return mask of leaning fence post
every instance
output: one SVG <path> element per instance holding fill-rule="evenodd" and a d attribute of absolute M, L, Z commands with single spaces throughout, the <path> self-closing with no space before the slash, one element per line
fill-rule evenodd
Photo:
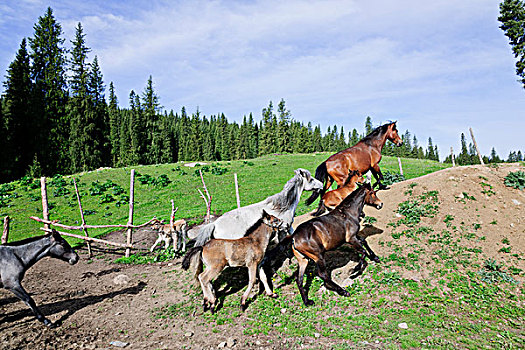
<path fill-rule="evenodd" d="M 9 216 L 5 216 L 3 226 L 3 232 L 1 240 L 1 244 L 5 244 L 8 242 L 9 228 L 9 220 L 10 220 Z"/>
<path fill-rule="evenodd" d="M 481 166 L 482 165 L 484 165 L 484 164 L 481 153 L 480 152 L 476 141 L 474 136 L 472 128 L 469 128 L 470 133 L 477 153 L 480 161 Z"/>
<path fill-rule="evenodd" d="M 45 177 L 41 177 L 41 193 L 42 199 L 43 219 L 45 220 L 49 220 L 49 211 L 47 198 L 46 179 Z M 50 228 L 49 224 L 45 224 L 44 226 L 47 230 L 48 229 Z"/>
<path fill-rule="evenodd" d="M 82 229 L 86 237 L 89 237 L 87 230 L 85 226 L 86 224 L 83 212 L 80 196 L 75 178 L 73 176 L 73 181 L 75 189 L 81 217 L 82 225 Z M 91 244 L 89 241 L 86 241 L 88 250 L 88 255 L 90 259 L 92 257 L 92 253 Z"/>
<path fill-rule="evenodd" d="M 130 191 L 129 210 L 129 214 L 128 225 L 132 225 L 133 224 L 134 192 L 134 184 L 135 170 L 133 169 L 131 170 L 130 181 Z M 128 247 L 126 249 L 125 256 L 128 257 L 130 256 L 130 249 L 129 247 L 132 243 L 132 228 L 128 226 L 127 233 L 127 243 Z"/>
<path fill-rule="evenodd" d="M 451 147 L 450 149 L 451 151 L 451 155 L 452 165 L 453 167 L 457 166 L 455 164 L 455 155 L 454 157 L 453 147 Z"/>

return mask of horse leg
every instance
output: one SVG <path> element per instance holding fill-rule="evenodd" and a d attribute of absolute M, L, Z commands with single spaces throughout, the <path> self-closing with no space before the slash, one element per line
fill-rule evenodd
<path fill-rule="evenodd" d="M 212 283 L 213 279 L 217 277 L 222 270 L 223 266 L 219 267 L 215 266 L 208 266 L 204 272 L 200 274 L 198 278 L 201 284 L 203 290 L 204 298 L 204 312 L 207 309 L 206 304 L 213 314 L 215 311 L 216 301 L 216 297 L 213 288 Z"/>
<path fill-rule="evenodd" d="M 186 246 L 187 234 L 185 226 L 183 226 L 180 231 L 180 235 L 181 247 L 181 251 L 185 252 L 186 250 Z"/>
<path fill-rule="evenodd" d="M 53 323 L 45 317 L 36 305 L 35 301 L 31 298 L 18 281 L 12 284 L 14 285 L 4 285 L 4 289 L 5 288 L 10 291 L 17 297 L 24 302 L 27 306 L 31 308 L 38 321 L 43 322 L 45 326 L 52 327 Z"/>
<path fill-rule="evenodd" d="M 162 236 L 161 238 L 160 234 L 158 238 L 150 249 L 150 252 L 153 252 L 154 248 L 162 241 Z"/>
<path fill-rule="evenodd" d="M 245 311 L 246 307 L 246 301 L 252 289 L 256 282 L 257 264 L 253 263 L 252 265 L 248 267 L 248 271 L 249 279 L 248 286 L 245 292 L 242 297 L 241 302 L 241 307 L 242 311 Z"/>
<path fill-rule="evenodd" d="M 278 296 L 277 294 L 273 292 L 269 285 L 267 276 L 262 265 L 259 265 L 258 270 L 259 274 L 259 278 L 262 283 L 264 286 L 265 291 L 267 295 L 273 298 L 277 298 Z"/>
<path fill-rule="evenodd" d="M 324 257 L 320 257 L 316 262 L 318 273 L 318 274 L 324 282 L 326 287 L 329 289 L 333 290 L 339 294 L 346 297 L 350 296 L 350 293 L 341 287 L 332 280 L 326 268 Z"/>
<path fill-rule="evenodd" d="M 303 279 L 308 263 L 308 259 L 305 257 L 299 252 L 293 248 L 293 251 L 296 258 L 297 258 L 299 267 L 297 271 L 296 280 L 303 302 L 306 306 L 313 305 L 315 305 L 313 301 L 308 299 L 308 297 L 307 293 L 304 288 L 303 283 Z"/>
<path fill-rule="evenodd" d="M 353 274 L 349 277 L 353 279 L 354 279 L 361 275 L 368 264 L 365 259 L 367 253 L 366 251 L 361 244 L 359 239 L 354 235 L 356 234 L 352 235 L 348 242 L 349 243 L 355 248 L 358 254 L 360 259 L 358 264 L 354 269 Z"/>
<path fill-rule="evenodd" d="M 362 245 L 366 250 L 367 254 L 367 257 L 371 260 L 377 263 L 381 262 L 380 261 L 379 257 L 375 254 L 368 244 L 365 238 L 363 237 L 358 236 L 357 238 L 358 238 Z"/>
<path fill-rule="evenodd" d="M 386 190 L 391 188 L 381 183 L 383 182 L 380 181 L 384 181 L 384 178 L 382 173 L 378 164 L 376 164 L 370 169 L 376 180 L 379 184 L 379 185 L 378 189 L 382 190 Z"/>

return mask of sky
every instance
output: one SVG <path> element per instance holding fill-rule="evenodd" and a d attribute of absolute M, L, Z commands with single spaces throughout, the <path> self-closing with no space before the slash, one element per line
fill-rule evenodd
<path fill-rule="evenodd" d="M 50 5 L 63 29 L 66 47 L 70 47 L 78 22 L 82 23 L 91 60 L 97 54 L 106 85 L 113 81 L 121 107 L 128 107 L 129 91 L 143 92 L 150 74 L 163 109 L 178 112 L 183 105 L 189 113 L 198 111 L 207 116 L 223 112 L 230 121 L 241 122 L 244 116 L 252 112 L 256 121 L 261 120 L 261 111 L 272 100 L 275 106 L 283 98 L 294 120 L 321 126 L 324 132 L 329 125 L 336 125 L 347 133 L 356 127 L 362 133 L 366 117 L 370 116 L 375 126 L 396 119 L 401 132 L 407 130 L 416 135 L 421 146 L 426 147 L 429 137 L 437 144 L 442 160 L 454 148 L 456 155 L 460 148 L 460 134 L 464 132 L 470 142 L 469 127 L 473 128 L 481 153 L 488 155 L 493 147 L 505 159 L 512 150 L 525 150 L 525 91 L 515 75 L 515 61 L 507 39 L 499 27 L 499 0 L 435 0 L 431 2 L 416 0 L 335 0 L 315 1 L 281 0 L 227 1 L 179 0 L 79 1 L 3 0 L 0 4 L 0 71 L 5 82 L 5 73 L 23 38 L 33 36 L 33 26 Z"/>

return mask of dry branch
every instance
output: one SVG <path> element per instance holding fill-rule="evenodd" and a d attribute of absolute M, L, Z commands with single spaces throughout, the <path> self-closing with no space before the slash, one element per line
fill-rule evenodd
<path fill-rule="evenodd" d="M 41 191 L 42 203 L 43 213 L 43 217 L 45 220 L 49 220 L 49 213 L 47 195 L 46 183 L 46 179 L 45 177 L 41 177 Z M 45 224 L 45 228 L 49 229 L 49 225 Z"/>
<path fill-rule="evenodd" d="M 87 237 L 70 233 L 65 232 L 57 231 L 59 234 L 71 237 L 77 238 L 82 240 L 94 242 L 111 245 L 129 249 L 134 247 L 131 245 L 120 243 L 108 241 L 96 238 L 91 237 Z M 48 232 L 52 232 L 53 230 L 52 229 L 40 228 L 42 230 Z"/>
<path fill-rule="evenodd" d="M 199 168 L 199 172 L 203 185 L 203 187 L 208 199 L 206 199 L 206 198 L 202 192 L 198 189 L 199 192 L 204 201 L 205 201 L 207 210 L 206 219 L 206 223 L 209 223 L 210 221 L 211 209 L 212 197 L 207 189 L 201 170 Z"/>

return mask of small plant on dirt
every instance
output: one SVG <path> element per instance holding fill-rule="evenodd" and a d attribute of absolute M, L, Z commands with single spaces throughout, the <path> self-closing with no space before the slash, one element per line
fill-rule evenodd
<path fill-rule="evenodd" d="M 512 187 L 516 189 L 521 189 L 519 190 L 525 189 L 525 172 L 523 171 L 518 171 L 514 172 L 510 172 L 505 178 L 504 183 L 507 187 Z"/>
<path fill-rule="evenodd" d="M 498 252 L 506 253 L 510 253 L 511 251 L 511 247 L 509 246 L 507 247 L 502 247 L 501 250 L 500 248 Z"/>
<path fill-rule="evenodd" d="M 502 242 L 503 244 L 510 245 L 510 240 L 509 242 L 508 238 L 503 238 L 501 242 Z"/>
<path fill-rule="evenodd" d="M 377 220 L 375 217 L 365 216 L 364 220 L 363 218 L 363 223 L 366 225 L 371 225 L 378 221 Z"/>
<path fill-rule="evenodd" d="M 454 219 L 453 215 L 447 214 L 443 221 L 446 225 L 448 227 L 452 226 L 451 225 L 451 221 L 455 220 Z"/>
<path fill-rule="evenodd" d="M 430 191 L 424 193 L 417 198 L 412 200 L 408 200 L 399 204 L 398 213 L 405 216 L 394 224 L 394 226 L 398 226 L 401 224 L 405 224 L 407 226 L 412 227 L 420 223 L 422 217 L 433 217 L 437 213 L 439 208 L 437 202 L 438 202 L 437 191 Z"/>
<path fill-rule="evenodd" d="M 475 223 L 472 225 L 474 230 L 478 230 L 481 229 L 481 224 L 477 223 Z"/>
<path fill-rule="evenodd" d="M 497 220 L 492 220 L 494 221 L 490 222 L 491 225 L 497 225 Z"/>
<path fill-rule="evenodd" d="M 505 282 L 510 283 L 516 283 L 516 280 L 510 276 L 504 271 L 502 269 L 502 265 L 499 264 L 492 258 L 485 261 L 483 268 L 478 273 L 482 281 L 489 283 Z"/>
<path fill-rule="evenodd" d="M 177 257 L 177 252 L 174 251 L 172 247 L 168 247 L 168 249 L 164 249 L 157 251 L 157 255 L 146 254 L 148 255 L 138 254 L 133 254 L 128 257 L 123 257 L 119 258 L 114 261 L 115 263 L 128 264 L 138 264 L 136 265 L 145 264 L 160 262 L 171 261 Z"/>

